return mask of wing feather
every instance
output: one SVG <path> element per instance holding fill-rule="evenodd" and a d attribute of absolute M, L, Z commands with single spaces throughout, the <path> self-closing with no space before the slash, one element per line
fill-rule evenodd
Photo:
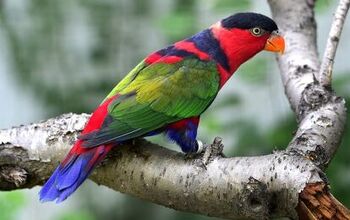
<path fill-rule="evenodd" d="M 157 63 L 148 66 L 144 66 L 130 76 L 128 74 L 128 79 L 122 81 L 122 85 L 117 85 L 118 89 L 114 89 L 113 94 L 117 93 L 119 97 L 109 105 L 108 110 L 110 119 L 103 128 L 94 133 L 81 138 L 84 142 L 84 147 L 92 147 L 112 142 L 119 142 L 145 135 L 152 131 L 179 120 L 199 115 L 209 106 L 216 96 L 219 89 L 219 76 L 215 63 L 211 61 L 202 61 L 192 58 L 188 58 L 175 64 Z"/>

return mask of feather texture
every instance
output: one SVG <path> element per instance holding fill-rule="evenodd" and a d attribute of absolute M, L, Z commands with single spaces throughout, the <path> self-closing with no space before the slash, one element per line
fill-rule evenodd
<path fill-rule="evenodd" d="M 120 142 L 137 137 L 146 135 L 150 132 L 158 129 L 179 120 L 200 115 L 211 103 L 218 93 L 220 80 L 215 63 L 211 61 L 201 61 L 197 59 L 187 58 L 175 64 L 171 64 L 158 62 L 141 69 L 139 73 L 126 85 L 115 91 L 118 98 L 108 105 L 108 123 L 103 123 L 103 127 L 96 131 L 81 136 L 80 139 L 84 141 L 83 146 L 89 148 L 104 144 Z"/>

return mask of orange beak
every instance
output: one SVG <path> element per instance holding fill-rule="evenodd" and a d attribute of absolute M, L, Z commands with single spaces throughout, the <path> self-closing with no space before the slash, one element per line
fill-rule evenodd
<path fill-rule="evenodd" d="M 280 35 L 276 33 L 272 32 L 271 36 L 268 39 L 265 45 L 264 50 L 274 52 L 280 52 L 278 53 L 283 54 L 285 49 L 285 43 L 284 38 Z"/>

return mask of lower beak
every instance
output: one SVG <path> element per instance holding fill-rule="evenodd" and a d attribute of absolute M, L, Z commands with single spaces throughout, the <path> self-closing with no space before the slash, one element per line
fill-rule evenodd
<path fill-rule="evenodd" d="M 283 54 L 285 49 L 285 43 L 284 38 L 280 35 L 276 33 L 272 33 L 270 37 L 268 39 L 265 45 L 264 50 L 274 52 L 280 52 L 278 53 Z"/>

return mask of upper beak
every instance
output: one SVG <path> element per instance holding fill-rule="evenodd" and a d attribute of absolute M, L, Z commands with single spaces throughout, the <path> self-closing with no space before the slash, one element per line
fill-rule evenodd
<path fill-rule="evenodd" d="M 285 49 L 285 42 L 283 37 L 277 33 L 273 32 L 272 33 L 268 39 L 265 45 L 264 50 L 274 52 L 280 52 L 278 53 L 283 54 Z"/>

